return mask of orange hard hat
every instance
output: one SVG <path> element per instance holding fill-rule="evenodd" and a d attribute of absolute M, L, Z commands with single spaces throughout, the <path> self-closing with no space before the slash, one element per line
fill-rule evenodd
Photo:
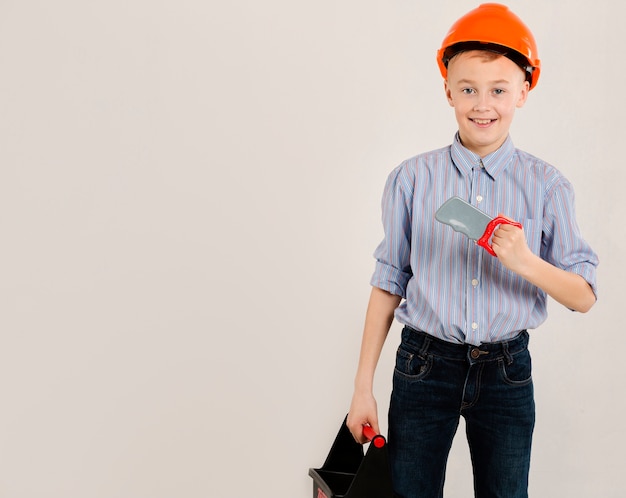
<path fill-rule="evenodd" d="M 540 62 L 534 37 L 529 29 L 518 16 L 509 10 L 507 6 L 495 3 L 485 3 L 464 15 L 453 24 L 443 41 L 441 47 L 437 53 L 437 60 L 442 76 L 447 79 L 447 66 L 450 59 L 455 55 L 463 51 L 472 50 L 487 50 L 502 54 L 512 60 L 524 70 L 531 89 L 536 85 L 540 72 Z"/>

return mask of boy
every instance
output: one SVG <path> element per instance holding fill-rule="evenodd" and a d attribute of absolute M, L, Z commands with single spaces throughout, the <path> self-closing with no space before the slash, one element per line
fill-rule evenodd
<path fill-rule="evenodd" d="M 473 468 L 475 497 L 527 498 L 531 445 L 535 414 L 527 329 L 537 328 L 546 318 L 547 295 L 574 311 L 587 312 L 596 301 L 595 275 L 598 258 L 581 236 L 575 218 L 572 186 L 554 167 L 514 147 L 508 132 L 516 108 L 522 107 L 539 77 L 540 65 L 534 38 L 523 22 L 503 5 L 485 3 L 455 22 L 437 55 L 448 102 L 454 109 L 459 129 L 451 146 L 412 158 L 395 169 L 388 178 L 383 195 L 384 239 L 375 252 L 376 268 L 371 281 L 373 287 L 367 311 L 348 425 L 356 440 L 363 443 L 362 428 L 367 423 L 379 432 L 376 403 L 371 390 L 376 364 L 394 316 L 405 326 L 397 353 L 389 413 L 389 447 L 395 493 L 404 498 L 442 498 L 447 458 L 460 417 L 464 416 Z M 434 220 L 436 209 L 452 196 L 459 196 L 492 216 L 502 213 L 524 226 L 501 225 L 494 233 L 492 247 L 498 257 L 493 257 L 462 234 Z"/>

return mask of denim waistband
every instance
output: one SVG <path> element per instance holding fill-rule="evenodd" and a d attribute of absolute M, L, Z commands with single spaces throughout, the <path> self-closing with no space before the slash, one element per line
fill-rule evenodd
<path fill-rule="evenodd" d="M 430 354 L 451 359 L 468 359 L 473 362 L 498 360 L 503 357 L 510 359 L 510 357 L 527 349 L 529 341 L 529 335 L 527 330 L 522 330 L 513 338 L 509 340 L 500 342 L 486 343 L 476 346 L 469 344 L 458 344 L 452 343 L 442 340 L 424 332 L 405 326 L 402 332 L 402 341 L 410 344 L 422 354 Z"/>

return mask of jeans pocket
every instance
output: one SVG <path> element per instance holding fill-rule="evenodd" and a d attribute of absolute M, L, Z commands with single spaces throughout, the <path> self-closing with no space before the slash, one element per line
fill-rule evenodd
<path fill-rule="evenodd" d="M 500 359 L 499 362 L 500 371 L 504 382 L 510 385 L 523 386 L 532 382 L 532 367 L 530 354 L 527 349 L 512 356 L 510 362 L 505 358 Z"/>
<path fill-rule="evenodd" d="M 398 349 L 396 355 L 396 361 L 394 373 L 408 380 L 421 380 L 429 373 L 432 363 L 431 356 L 421 355 L 407 350 L 401 345 Z"/>

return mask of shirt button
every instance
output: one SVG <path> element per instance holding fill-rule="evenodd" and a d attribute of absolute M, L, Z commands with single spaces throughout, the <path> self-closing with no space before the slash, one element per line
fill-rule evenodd
<path fill-rule="evenodd" d="M 476 199 L 478 203 L 482 202 L 483 198 L 483 196 L 479 195 L 476 198 Z"/>
<path fill-rule="evenodd" d="M 479 283 L 478 279 L 472 279 L 471 283 L 473 287 L 477 287 L 479 284 Z"/>
<path fill-rule="evenodd" d="M 478 324 L 475 322 L 473 322 L 471 326 L 472 329 L 475 330 L 478 328 Z"/>

